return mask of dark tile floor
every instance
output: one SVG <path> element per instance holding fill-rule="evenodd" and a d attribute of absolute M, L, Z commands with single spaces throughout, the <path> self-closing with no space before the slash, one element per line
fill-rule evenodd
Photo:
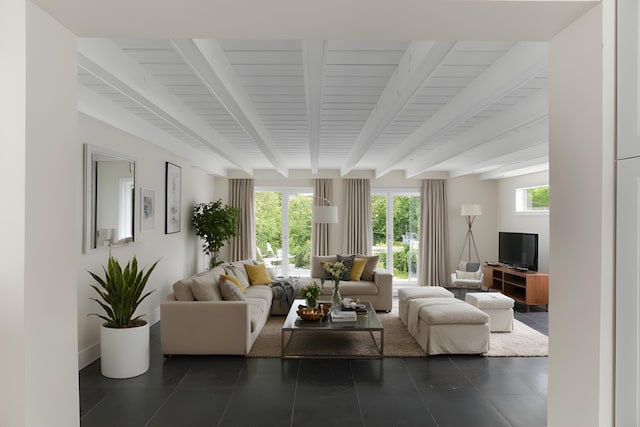
<path fill-rule="evenodd" d="M 176 356 L 165 359 L 160 352 L 159 323 L 151 327 L 152 345 L 151 367 L 148 372 L 138 377 L 124 380 L 113 380 L 101 376 L 99 360 L 80 371 L 81 426 L 155 426 L 369 426 L 545 426 L 547 406 L 547 357 L 509 358 L 470 356 L 433 356 L 422 358 L 388 358 L 381 360 L 282 360 L 275 358 L 249 358 L 230 356 Z M 528 313 L 517 311 L 516 318 L 545 333 L 548 328 L 546 312 L 536 309 Z"/>

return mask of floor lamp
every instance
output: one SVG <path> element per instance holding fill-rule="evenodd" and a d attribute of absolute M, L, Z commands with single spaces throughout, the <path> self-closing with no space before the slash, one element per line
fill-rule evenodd
<path fill-rule="evenodd" d="M 461 216 L 465 217 L 465 220 L 468 226 L 467 232 L 458 263 L 459 264 L 462 259 L 463 254 L 466 246 L 468 245 L 468 261 L 471 262 L 471 247 L 472 243 L 478 263 L 480 261 L 472 230 L 472 226 L 475 219 L 475 217 L 482 215 L 482 210 L 481 205 L 477 204 L 466 204 L 462 205 L 461 212 Z"/>

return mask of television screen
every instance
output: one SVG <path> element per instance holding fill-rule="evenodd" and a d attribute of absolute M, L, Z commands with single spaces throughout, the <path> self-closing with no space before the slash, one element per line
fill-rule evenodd
<path fill-rule="evenodd" d="M 538 267 L 538 234 L 528 233 L 504 232 L 499 232 L 499 262 L 508 266 L 521 267 L 537 271 Z"/>

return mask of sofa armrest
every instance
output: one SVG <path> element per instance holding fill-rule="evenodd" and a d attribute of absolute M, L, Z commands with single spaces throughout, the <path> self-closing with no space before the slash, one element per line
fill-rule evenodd
<path fill-rule="evenodd" d="M 383 307 L 392 307 L 393 303 L 393 275 L 385 269 L 381 268 L 377 268 L 374 274 L 374 282 L 378 289 L 378 293 L 379 305 Z"/>
<path fill-rule="evenodd" d="M 161 324 L 161 350 L 164 355 L 181 354 L 228 354 L 245 355 L 249 352 L 251 345 L 251 332 L 249 304 L 245 301 L 163 301 L 160 306 Z"/>

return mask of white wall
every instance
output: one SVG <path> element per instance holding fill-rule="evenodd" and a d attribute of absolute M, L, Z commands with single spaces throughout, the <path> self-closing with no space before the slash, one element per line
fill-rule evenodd
<path fill-rule="evenodd" d="M 3 184 L 0 188 L 3 245 L 0 272 L 0 286 L 3 297 L 0 304 L 0 340 L 2 347 L 0 370 L 2 381 L 0 400 L 0 426 L 73 426 L 79 424 L 76 321 L 76 292 L 73 278 L 77 257 L 74 251 L 76 213 L 74 209 L 76 199 L 73 150 L 77 143 L 76 122 L 76 39 L 72 33 L 29 2 L 9 0 L 0 2 L 0 85 L 2 92 L 0 107 L 3 123 L 1 132 L 3 166 L 0 170 Z"/>
<path fill-rule="evenodd" d="M 615 127 L 615 59 L 615 2 L 607 0 L 598 5 L 551 40 L 549 52 L 550 164 L 550 231 L 551 237 L 549 258 L 550 280 L 548 425 L 552 427 L 569 426 L 609 426 L 613 425 L 614 258 L 614 202 L 615 190 L 614 167 Z"/>
<path fill-rule="evenodd" d="M 460 215 L 462 204 L 476 203 L 482 205 L 482 215 L 475 218 L 472 229 L 481 262 L 497 260 L 498 243 L 497 236 L 497 217 L 499 208 L 496 189 L 497 185 L 495 180 L 481 180 L 474 175 L 450 179 L 448 183 L 449 236 L 450 242 L 450 255 L 451 269 L 455 269 L 461 254 L 467 231 L 467 225 L 464 217 Z M 468 243 L 464 251 L 463 260 L 468 260 Z"/>
<path fill-rule="evenodd" d="M 191 228 L 191 210 L 194 204 L 210 200 L 214 192 L 214 178 L 198 169 L 191 168 L 184 160 L 154 145 L 80 113 L 79 120 L 80 142 L 74 147 L 73 166 L 75 180 L 81 181 L 83 163 L 81 143 L 88 143 L 136 158 L 134 219 L 135 227 L 135 240 L 131 245 L 114 248 L 111 253 L 123 263 L 135 255 L 141 267 L 151 265 L 155 260 L 161 259 L 149 280 L 147 288 L 157 290 L 143 302 L 137 312 L 147 314 L 146 319 L 153 323 L 159 319 L 159 303 L 170 291 L 173 283 L 202 269 L 202 257 L 198 240 Z M 101 320 L 94 316 L 86 316 L 90 313 L 99 312 L 99 306 L 88 298 L 96 293 L 88 286 L 92 280 L 87 271 L 99 272 L 108 259 L 108 251 L 81 255 L 76 267 L 78 332 L 78 364 L 81 369 L 99 356 L 99 327 Z M 182 187 L 181 204 L 182 208 L 181 232 L 172 234 L 164 234 L 165 184 L 165 163 L 168 161 L 181 167 Z M 155 194 L 155 226 L 153 231 L 140 231 L 140 188 L 152 189 Z M 76 233 L 82 234 L 82 186 L 78 187 L 76 211 L 78 215 Z M 78 237 L 75 247 L 78 254 L 82 254 L 82 239 Z"/>
<path fill-rule="evenodd" d="M 548 273 L 549 271 L 549 213 L 516 213 L 515 208 L 515 193 L 517 188 L 522 188 L 538 186 L 544 186 L 549 184 L 549 175 L 547 171 L 533 174 L 499 180 L 498 183 L 498 204 L 497 231 L 536 233 L 539 235 L 538 271 Z"/>

